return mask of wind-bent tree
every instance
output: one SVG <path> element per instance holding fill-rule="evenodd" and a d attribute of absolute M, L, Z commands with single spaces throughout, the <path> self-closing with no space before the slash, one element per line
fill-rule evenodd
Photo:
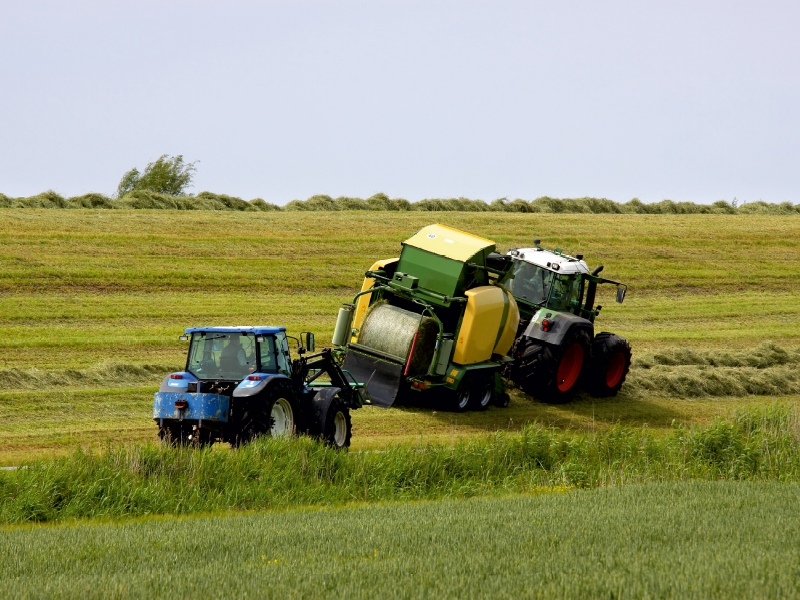
<path fill-rule="evenodd" d="M 182 155 L 171 157 L 166 154 L 161 156 L 154 162 L 149 163 L 142 174 L 136 167 L 124 174 L 117 188 L 117 197 L 121 198 L 128 193 L 139 190 L 146 190 L 173 196 L 185 195 L 187 188 L 191 187 L 193 175 L 196 170 L 195 165 L 197 161 L 189 163 L 185 162 Z"/>

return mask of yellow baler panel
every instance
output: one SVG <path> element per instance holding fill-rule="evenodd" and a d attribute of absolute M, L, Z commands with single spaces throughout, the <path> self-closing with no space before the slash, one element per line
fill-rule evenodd
<path fill-rule="evenodd" d="M 357 301 L 353 321 L 352 328 L 360 329 L 362 323 L 365 315 L 370 304 L 371 297 L 371 293 L 360 296 Z M 397 257 L 390 259 L 385 259 L 377 261 L 368 270 L 373 271 L 382 268 L 391 263 L 399 260 Z M 372 278 L 365 278 L 362 286 L 361 291 L 365 291 L 371 288 L 374 284 L 375 280 Z"/>
<path fill-rule="evenodd" d="M 485 361 L 491 358 L 500 329 L 505 305 L 504 297 L 506 293 L 502 288 L 495 286 L 482 286 L 464 292 L 468 299 L 453 358 L 454 363 L 465 365 Z"/>
<path fill-rule="evenodd" d="M 506 319 L 502 334 L 493 350 L 494 354 L 506 355 L 514 342 L 519 324 L 519 311 L 518 306 L 512 294 L 508 291 L 504 291 L 508 299 L 509 305 Z"/>

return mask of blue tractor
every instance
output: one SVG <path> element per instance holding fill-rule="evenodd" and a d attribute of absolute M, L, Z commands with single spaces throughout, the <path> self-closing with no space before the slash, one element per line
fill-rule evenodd
<path fill-rule="evenodd" d="M 154 398 L 153 417 L 159 428 L 159 438 L 171 445 L 204 446 L 219 440 L 237 446 L 261 436 L 281 437 L 302 433 L 311 435 L 338 449 L 350 446 L 351 428 L 350 411 L 371 402 L 364 386 L 342 370 L 329 348 L 314 354 L 314 334 L 307 332 L 301 334 L 302 340 L 297 340 L 299 358 L 291 360 L 288 337 L 284 327 L 236 327 L 188 328 L 180 339 L 190 341 L 185 370 L 167 375 Z"/>

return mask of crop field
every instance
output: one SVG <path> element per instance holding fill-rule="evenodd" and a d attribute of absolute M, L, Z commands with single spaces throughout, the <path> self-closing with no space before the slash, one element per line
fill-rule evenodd
<path fill-rule="evenodd" d="M 176 339 L 186 326 L 225 324 L 285 324 L 291 331 L 314 330 L 321 345 L 330 339 L 337 307 L 351 299 L 373 259 L 396 256 L 402 240 L 434 220 L 494 239 L 502 251 L 542 238 L 545 245 L 585 254 L 590 266 L 605 264 L 604 274 L 629 284 L 630 292 L 623 306 L 604 296 L 597 328 L 617 332 L 633 342 L 635 365 L 620 396 L 606 401 L 582 396 L 564 407 L 539 404 L 514 391 L 509 409 L 458 415 L 413 405 L 385 411 L 368 407 L 354 414 L 353 449 L 378 449 L 393 443 L 445 442 L 489 431 L 516 429 L 530 422 L 581 430 L 604 430 L 616 424 L 668 430 L 674 423 L 703 424 L 742 408 L 779 401 L 795 405 L 800 397 L 800 282 L 800 219 L 790 216 L 728 215 L 590 215 L 573 214 L 307 212 L 283 213 L 189 211 L 11 210 L 1 210 L 0 287 L 0 464 L 16 465 L 34 458 L 69 453 L 78 446 L 101 448 L 110 443 L 154 440 L 155 427 L 150 419 L 152 396 L 164 374 L 183 365 L 185 346 Z"/>
<path fill-rule="evenodd" d="M 800 522 L 796 517 L 800 488 L 797 484 L 703 482 L 684 484 L 655 484 L 588 490 L 544 489 L 521 495 L 433 502 L 376 504 L 337 508 L 181 518 L 165 518 L 6 529 L 0 536 L 0 597 L 125 598 L 224 597 L 303 598 L 526 598 L 573 597 L 644 598 L 788 598 L 800 595 Z"/>
<path fill-rule="evenodd" d="M 354 597 L 798 597 L 800 564 L 796 511 L 800 492 L 800 218 L 791 214 L 522 214 L 502 212 L 273 212 L 0 209 L 0 465 L 24 467 L 0 473 L 0 597 L 161 597 L 165 596 Z M 632 341 L 634 365 L 619 397 L 599 400 L 582 394 L 566 405 L 542 405 L 515 389 L 509 408 L 462 414 L 439 411 L 425 399 L 387 410 L 368 407 L 354 412 L 352 452 L 338 453 L 309 440 L 260 440 L 243 448 L 171 449 L 157 445 L 151 398 L 165 374 L 184 365 L 183 328 L 200 325 L 285 324 L 291 334 L 313 330 L 319 347 L 330 342 L 337 308 L 352 298 L 373 260 L 398 255 L 401 240 L 435 221 L 494 239 L 500 250 L 530 245 L 534 237 L 605 266 L 604 275 L 630 285 L 625 304 L 617 305 L 607 291 L 597 326 Z"/>

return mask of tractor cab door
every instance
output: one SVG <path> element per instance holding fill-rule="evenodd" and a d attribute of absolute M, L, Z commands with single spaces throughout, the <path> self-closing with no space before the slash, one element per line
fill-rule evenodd
<path fill-rule="evenodd" d="M 292 375 L 291 359 L 288 340 L 286 335 L 284 332 L 280 332 L 275 335 L 276 345 L 276 349 L 278 372 L 285 375 L 290 376 Z"/>
<path fill-rule="evenodd" d="M 260 371 L 264 373 L 269 373 L 290 375 L 291 371 L 288 342 L 285 333 L 281 332 L 275 335 L 265 335 L 260 339 L 259 346 L 259 353 Z"/>

